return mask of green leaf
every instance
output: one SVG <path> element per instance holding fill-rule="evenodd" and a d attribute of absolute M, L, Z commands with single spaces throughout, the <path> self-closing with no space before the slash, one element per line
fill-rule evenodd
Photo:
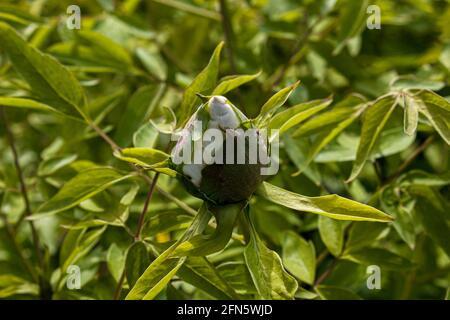
<path fill-rule="evenodd" d="M 346 44 L 348 44 L 350 40 L 359 34 L 363 29 L 365 25 L 366 19 L 366 11 L 369 3 L 368 0 L 357 1 L 348 0 L 341 2 L 340 23 L 340 27 L 338 39 L 338 45 L 332 54 L 338 54 Z"/>
<path fill-rule="evenodd" d="M 163 92 L 165 89 L 164 85 L 148 85 L 140 88 L 134 92 L 130 99 L 124 112 L 123 113 L 116 132 L 114 136 L 114 139 L 119 146 L 129 146 L 131 143 L 133 135 L 144 122 L 148 119 L 156 105 L 159 101 Z"/>
<path fill-rule="evenodd" d="M 181 104 L 180 109 L 181 115 L 180 113 L 179 124 L 183 126 L 184 124 L 193 113 L 195 107 L 201 103 L 200 98 L 195 94 L 200 93 L 206 93 L 214 88 L 217 80 L 219 70 L 220 54 L 224 43 L 220 42 L 214 51 L 207 66 L 203 69 L 186 89 Z"/>
<path fill-rule="evenodd" d="M 393 222 L 393 226 L 399 235 L 408 245 L 413 250 L 415 246 L 415 227 L 413 217 L 411 216 L 409 208 L 404 207 L 399 203 L 400 199 L 396 198 L 394 189 L 390 187 L 384 190 L 381 195 L 380 200 L 383 210 L 392 214 L 395 219 Z"/>
<path fill-rule="evenodd" d="M 0 299 L 6 299 L 12 296 L 19 295 L 29 295 L 38 296 L 39 292 L 39 285 L 30 283 L 24 279 L 18 277 L 14 275 L 8 274 L 0 274 Z"/>
<path fill-rule="evenodd" d="M 305 162 L 304 167 L 308 167 L 309 165 L 324 147 L 330 143 L 337 136 L 344 131 L 347 127 L 351 125 L 354 121 L 362 112 L 363 108 L 358 109 L 351 114 L 346 115 L 346 119 L 341 122 L 328 131 L 325 131 L 319 135 L 313 142 L 313 146 L 310 150 L 307 158 Z M 299 174 L 303 171 L 299 170 L 295 175 Z M 332 112 L 331 114 L 327 116 L 332 116 Z"/>
<path fill-rule="evenodd" d="M 143 148 L 153 148 L 157 140 L 159 134 L 155 127 L 150 123 L 147 123 L 143 125 L 134 133 L 133 138 L 133 143 L 134 147 Z"/>
<path fill-rule="evenodd" d="M 257 189 L 257 194 L 273 202 L 292 209 L 299 211 L 309 212 L 326 216 L 334 219 L 341 220 L 366 221 L 372 221 L 387 222 L 393 220 L 390 216 L 377 209 L 367 205 L 335 195 L 330 195 L 315 197 L 309 197 L 297 194 L 283 189 L 265 182 Z"/>
<path fill-rule="evenodd" d="M 252 294 L 257 294 L 256 289 L 254 286 L 253 281 L 247 267 L 245 263 L 232 261 L 230 262 L 226 262 L 218 266 L 217 270 L 227 283 L 239 294 L 245 295 Z"/>
<path fill-rule="evenodd" d="M 432 124 L 436 130 L 444 140 L 448 144 L 450 145 L 450 103 L 444 98 L 438 95 L 433 92 L 427 90 L 419 93 L 416 97 L 422 100 L 420 112 L 424 114 Z"/>
<path fill-rule="evenodd" d="M 430 174 L 426 172 L 419 170 L 412 170 L 399 177 L 398 181 L 399 185 L 405 186 L 416 185 L 437 186 L 435 187 L 444 186 L 450 184 L 450 172 L 445 173 L 438 175 Z"/>
<path fill-rule="evenodd" d="M 285 299 L 292 300 L 298 287 L 297 281 L 288 273 L 284 270 L 281 259 L 275 251 L 273 251 L 266 247 L 257 234 L 249 218 L 247 217 L 250 228 L 250 241 L 244 251 L 245 260 L 255 286 L 262 299 L 271 299 L 276 300 Z"/>
<path fill-rule="evenodd" d="M 256 119 L 257 126 L 263 126 L 280 107 L 283 106 L 291 94 L 297 87 L 301 83 L 298 81 L 292 85 L 281 90 L 272 96 L 262 107 L 260 113 Z"/>
<path fill-rule="evenodd" d="M 104 190 L 112 185 L 129 178 L 133 176 L 132 174 L 124 175 L 115 169 L 106 167 L 95 167 L 81 172 L 76 176 L 70 180 L 59 190 L 57 194 L 48 201 L 39 207 L 37 214 L 53 214 L 72 208 L 85 200 Z"/>
<path fill-rule="evenodd" d="M 344 226 L 342 222 L 337 220 L 331 219 L 325 216 L 320 215 L 319 218 L 318 225 L 320 236 L 330 253 L 337 257 L 340 255 L 343 249 L 344 239 Z"/>
<path fill-rule="evenodd" d="M 403 105 L 404 103 L 404 132 L 409 135 L 413 135 L 416 131 L 419 118 L 419 106 L 409 95 L 405 95 Z"/>
<path fill-rule="evenodd" d="M 277 114 L 270 120 L 269 127 L 271 129 L 278 129 L 280 136 L 289 129 L 297 125 L 308 118 L 327 107 L 333 100 L 329 98 L 327 99 L 319 100 L 315 100 L 293 106 L 284 111 Z"/>
<path fill-rule="evenodd" d="M 378 99 L 371 105 L 367 109 L 364 116 L 360 141 L 359 143 L 355 162 L 353 166 L 351 174 L 347 181 L 348 182 L 352 181 L 359 175 L 377 140 L 387 121 L 395 108 L 397 101 L 395 97 L 391 95 L 388 95 Z"/>
<path fill-rule="evenodd" d="M 186 256 L 176 257 L 175 255 L 175 251 L 181 243 L 190 239 L 193 235 L 202 230 L 209 220 L 210 216 L 205 203 L 203 204 L 192 223 L 180 239 L 157 257 L 148 267 L 131 289 L 126 298 L 128 300 L 152 299 L 164 288 L 173 276 L 177 273 L 181 266 L 186 260 Z"/>
<path fill-rule="evenodd" d="M 374 159 L 386 157 L 404 151 L 414 143 L 415 139 L 415 135 L 411 136 L 405 135 L 403 127 L 396 126 L 385 130 L 381 133 L 379 138 L 372 150 L 369 157 L 370 159 Z M 316 156 L 314 160 L 316 163 L 341 162 L 354 161 L 356 158 L 357 149 L 360 138 L 349 133 L 344 132 L 337 138 L 335 142 L 330 144 Z M 313 140 L 313 144 L 317 143 L 320 138 L 320 134 L 317 140 Z"/>
<path fill-rule="evenodd" d="M 118 282 L 121 276 L 124 271 L 125 263 L 125 255 L 123 251 L 114 243 L 109 247 L 106 258 L 108 268 L 115 281 Z"/>
<path fill-rule="evenodd" d="M 426 233 L 442 248 L 448 257 L 450 257 L 450 227 L 447 221 L 449 218 L 448 210 L 442 200 L 436 197 L 431 198 L 433 191 L 429 187 L 421 186 L 412 186 L 407 190 L 417 197 L 414 209 L 415 215 L 417 217 Z"/>
<path fill-rule="evenodd" d="M 318 293 L 321 299 L 326 300 L 361 300 L 361 297 L 360 297 L 356 294 L 348 289 L 338 287 L 334 286 L 322 285 L 318 285 L 320 286 L 315 287 L 316 292 Z"/>
<path fill-rule="evenodd" d="M 382 223 L 356 222 L 354 222 L 350 228 L 348 238 L 345 244 L 344 255 L 358 250 L 364 247 L 372 245 L 375 241 L 386 228 L 386 225 Z"/>
<path fill-rule="evenodd" d="M 146 245 L 142 241 L 137 241 L 130 246 L 127 252 L 125 262 L 125 266 L 126 278 L 128 283 L 130 287 L 134 286 L 139 278 L 145 271 L 150 264 L 150 260 Z"/>
<path fill-rule="evenodd" d="M 152 270 L 153 272 L 153 281 L 146 284 L 151 288 L 145 295 L 142 299 L 145 300 L 151 300 L 155 298 L 167 285 L 173 277 L 178 271 L 185 261 L 186 257 L 179 258 L 170 258 L 165 261 L 164 265 L 160 265 Z"/>
<path fill-rule="evenodd" d="M 315 277 L 316 261 L 314 244 L 307 241 L 293 231 L 288 231 L 285 235 L 282 246 L 282 260 L 285 267 L 290 273 L 300 280 L 308 284 L 313 285 Z"/>
<path fill-rule="evenodd" d="M 317 133 L 321 131 L 327 131 L 336 127 L 340 123 L 346 120 L 359 110 L 364 106 L 365 100 L 358 96 L 350 95 L 338 103 L 330 110 L 320 114 L 313 118 L 309 120 L 301 126 L 293 133 L 293 137 L 305 137 Z"/>
<path fill-rule="evenodd" d="M 222 250 L 228 243 L 231 237 L 236 220 L 246 204 L 244 203 L 233 204 L 220 206 L 212 206 L 209 208 L 213 213 L 215 217 L 217 226 L 213 234 L 207 235 L 198 234 L 190 239 L 183 242 L 175 249 L 174 254 L 179 254 L 191 256 L 205 256 Z"/>
<path fill-rule="evenodd" d="M 153 0 L 151 1 L 156 2 L 182 11 L 196 15 L 200 17 L 206 18 L 219 21 L 220 20 L 220 16 L 217 12 L 205 9 L 201 7 L 177 0 Z"/>
<path fill-rule="evenodd" d="M 106 229 L 106 226 L 88 231 L 87 229 L 82 230 L 70 231 L 64 240 L 62 253 L 60 259 L 60 263 L 62 272 L 66 274 L 66 271 L 69 266 L 74 264 L 90 252 L 93 247 L 98 243 L 102 235 Z"/>
<path fill-rule="evenodd" d="M 86 45 L 94 52 L 99 60 L 104 60 L 111 64 L 116 65 L 120 68 L 130 68 L 132 65 L 132 60 L 130 55 L 127 50 L 120 45 L 109 38 L 97 32 L 86 30 L 81 30 L 77 32 L 77 40 Z"/>
<path fill-rule="evenodd" d="M 238 297 L 231 286 L 226 282 L 211 263 L 204 257 L 189 257 L 183 265 L 178 271 L 177 275 L 181 277 L 186 282 L 202 290 L 217 299 L 222 299 L 227 300 L 234 299 L 238 299 Z"/>
<path fill-rule="evenodd" d="M 25 98 L 9 97 L 0 97 L 0 105 L 2 106 L 9 107 L 13 107 L 29 109 L 43 111 L 49 111 L 58 113 L 62 113 L 57 110 L 47 105 L 37 101 Z"/>
<path fill-rule="evenodd" d="M 37 172 L 39 176 L 48 176 L 53 174 L 59 170 L 60 169 L 68 165 L 73 162 L 77 159 L 77 155 L 76 154 L 73 154 L 69 155 L 65 155 L 57 156 L 46 159 L 40 163 L 38 168 L 38 172 Z"/>
<path fill-rule="evenodd" d="M 359 250 L 343 256 L 343 258 L 360 264 L 366 265 L 377 265 L 384 269 L 401 271 L 406 269 L 410 269 L 413 267 L 412 263 L 408 260 L 398 255 L 384 249 L 378 248 L 366 248 Z"/>
<path fill-rule="evenodd" d="M 252 75 L 237 75 L 228 77 L 222 80 L 212 93 L 212 95 L 223 95 L 236 88 L 257 78 L 261 73 L 261 71 L 257 73 Z"/>
<path fill-rule="evenodd" d="M 12 28 L 4 23 L 0 22 L 0 41 L 2 44 L 2 48 L 8 55 L 13 65 L 20 74 L 28 83 L 35 94 L 46 104 L 66 114 L 73 116 L 81 116 L 87 119 L 87 111 L 84 92 L 80 84 L 72 74 L 55 59 L 48 55 L 44 54 L 37 49 L 31 46 Z"/>
<path fill-rule="evenodd" d="M 166 161 L 169 157 L 169 155 L 162 151 L 156 149 L 146 148 L 125 148 L 115 152 L 114 154 L 118 159 L 132 163 L 138 165 L 145 167 L 162 167 L 166 166 Z"/>

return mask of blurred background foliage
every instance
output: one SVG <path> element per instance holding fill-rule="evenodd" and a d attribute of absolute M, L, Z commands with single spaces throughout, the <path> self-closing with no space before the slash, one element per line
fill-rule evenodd
<path fill-rule="evenodd" d="M 289 98 L 287 106 L 332 96 L 332 105 L 284 136 L 282 142 L 280 173 L 270 182 L 308 196 L 334 193 L 372 205 L 394 216 L 394 223 L 341 222 L 311 214 L 298 214 L 260 199 L 253 199 L 252 213 L 259 234 L 269 248 L 279 253 L 286 268 L 299 282 L 300 288 L 294 296 L 298 299 L 443 299 L 450 284 L 449 124 L 450 68 L 450 2 L 433 0 L 313 0 L 128 0 L 66 1 L 57 0 L 13 1 L 1 0 L 0 19 L 20 32 L 30 45 L 54 57 L 72 71 L 86 92 L 90 117 L 120 146 L 161 147 L 166 141 L 156 141 L 150 120 L 170 128 L 173 110 L 177 115 L 184 90 L 205 66 L 218 43 L 225 40 L 219 72 L 220 78 L 238 74 L 258 75 L 255 79 L 228 93 L 227 97 L 250 117 L 257 116 L 262 104 L 277 91 L 300 79 L 301 83 Z M 175 239 L 189 224 L 201 202 L 186 193 L 174 179 L 161 175 L 142 232 L 145 241 L 130 247 L 147 191 L 140 181 L 120 183 L 61 213 L 35 218 L 35 235 L 24 218 L 28 214 L 3 120 L 0 133 L 0 298 L 108 299 L 124 297 L 117 283 L 129 289 L 160 249 Z M 109 165 L 128 171 L 127 166 L 113 157 L 110 147 L 90 128 L 80 121 L 40 110 L 5 107 L 10 129 L 14 137 L 32 212 L 56 193 L 62 185 L 84 169 L 96 165 Z M 243 258 L 244 245 L 234 239 L 224 251 L 209 256 L 207 265 L 242 298 L 258 297 Z M 399 102 L 386 119 L 376 119 L 383 129 L 358 177 L 346 184 L 357 156 L 363 122 L 373 114 L 355 113 L 354 107 L 386 95 Z M 224 298 L 223 290 L 218 290 L 209 274 L 191 275 L 206 262 L 193 259 L 156 298 L 163 299 Z M 0 104 L 7 105 L 5 97 L 40 97 L 14 69 L 0 45 Z M 68 265 L 79 265 L 81 272 L 81 290 L 69 290 L 65 284 Z M 70 30 L 66 27 L 67 7 L 75 4 L 81 8 L 81 30 Z M 381 290 L 368 290 L 366 267 L 377 264 L 381 269 Z M 366 28 L 368 5 L 377 5 L 381 11 L 381 29 Z M 328 134 L 346 120 L 355 117 L 350 123 L 332 138 Z M 41 258 L 33 247 L 33 237 L 39 237 Z M 426 98 L 422 90 L 431 90 L 438 95 Z M 440 108 L 438 112 L 426 103 L 432 100 Z M 307 159 L 315 151 L 312 162 Z"/>

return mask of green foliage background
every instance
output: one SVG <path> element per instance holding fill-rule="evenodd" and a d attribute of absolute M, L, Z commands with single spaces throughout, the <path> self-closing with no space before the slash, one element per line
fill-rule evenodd
<path fill-rule="evenodd" d="M 450 285 L 450 205 L 449 200 L 450 88 L 450 1 L 423 0 L 388 1 L 330 0 L 188 0 L 0 1 L 0 299 L 263 299 L 445 299 Z M 187 193 L 166 166 L 168 135 L 158 134 L 155 128 L 168 132 L 179 126 L 202 102 L 195 94 L 223 94 L 247 115 L 262 125 L 282 129 L 281 171 L 259 190 L 243 213 L 230 208 L 214 212 L 215 221 L 203 203 Z M 81 8 L 81 30 L 69 30 L 66 25 L 68 6 L 75 4 Z M 381 272 L 381 289 L 367 289 L 367 266 L 378 265 Z M 376 4 L 381 11 L 381 29 L 367 29 L 366 20 L 374 22 L 367 6 Z M 74 265 L 81 270 L 81 290 L 68 289 Z M 371 206 L 366 206 L 327 194 L 336 194 Z M 387 220 L 380 210 L 396 219 L 392 222 L 373 222 Z"/>

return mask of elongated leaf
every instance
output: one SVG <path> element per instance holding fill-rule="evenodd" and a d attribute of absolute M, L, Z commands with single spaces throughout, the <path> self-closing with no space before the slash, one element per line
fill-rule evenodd
<path fill-rule="evenodd" d="M 138 147 L 153 148 L 158 137 L 158 132 L 154 126 L 150 123 L 147 123 L 143 125 L 134 133 L 133 138 L 133 143 L 134 147 Z"/>
<path fill-rule="evenodd" d="M 289 230 L 285 235 L 283 243 L 283 248 L 282 257 L 283 263 L 287 270 L 298 279 L 311 285 L 314 283 L 316 266 L 315 249 L 313 243 L 307 241 L 297 234 Z"/>
<path fill-rule="evenodd" d="M 399 199 L 395 199 L 395 192 L 392 186 L 384 190 L 380 198 L 381 205 L 384 211 L 391 213 L 395 219 L 393 222 L 393 226 L 399 235 L 408 245 L 412 249 L 414 249 L 415 243 L 415 226 L 413 218 L 410 213 L 408 209 L 400 205 L 398 202 Z"/>
<path fill-rule="evenodd" d="M 258 73 L 251 75 L 239 75 L 228 77 L 219 83 L 219 84 L 214 90 L 212 94 L 213 95 L 223 95 L 230 91 L 231 91 L 236 88 L 257 78 L 261 73 L 262 72 L 258 72 Z"/>
<path fill-rule="evenodd" d="M 261 126 L 265 124 L 270 118 L 287 100 L 293 91 L 296 89 L 300 82 L 298 81 L 292 85 L 281 90 L 272 96 L 262 107 L 260 113 L 256 119 L 257 125 Z"/>
<path fill-rule="evenodd" d="M 47 105 L 34 100 L 29 99 L 25 98 L 9 97 L 0 97 L 0 104 L 1 106 L 12 107 L 23 108 L 44 111 L 49 111 L 53 112 L 60 113 L 59 111 Z"/>
<path fill-rule="evenodd" d="M 317 137 L 314 141 L 313 146 L 310 150 L 306 161 L 305 162 L 304 167 L 308 167 L 309 165 L 324 147 L 327 145 L 341 133 L 349 126 L 353 123 L 355 119 L 359 116 L 363 109 L 361 108 L 348 115 L 346 119 L 341 122 L 329 131 L 325 131 Z M 303 171 L 299 170 L 295 175 L 299 174 Z"/>
<path fill-rule="evenodd" d="M 330 195 L 315 197 L 309 197 L 300 195 L 283 189 L 265 182 L 257 189 L 257 194 L 273 202 L 292 209 L 299 211 L 309 212 L 324 215 L 328 217 L 340 220 L 367 221 L 372 221 L 387 222 L 393 220 L 390 216 L 377 209 L 367 205 L 335 195 Z"/>
<path fill-rule="evenodd" d="M 214 207 L 210 208 L 216 219 L 217 228 L 212 235 L 197 235 L 182 243 L 175 249 L 174 254 L 178 254 L 192 256 L 205 256 L 222 250 L 230 240 L 236 219 L 246 204 L 244 203 L 239 203 L 222 206 Z"/>
<path fill-rule="evenodd" d="M 305 137 L 317 133 L 321 131 L 326 131 L 330 128 L 334 128 L 337 124 L 346 120 L 359 109 L 361 108 L 365 101 L 361 97 L 357 96 L 348 96 L 331 109 L 318 115 L 312 119 L 309 120 L 301 126 L 293 133 L 293 137 Z"/>
<path fill-rule="evenodd" d="M 160 150 L 148 148 L 126 148 L 114 153 L 115 156 L 121 160 L 125 161 L 142 166 L 147 167 L 153 167 L 164 166 L 164 162 L 169 158 L 169 155 Z"/>
<path fill-rule="evenodd" d="M 128 300 L 132 300 L 151 299 L 157 295 L 177 272 L 186 259 L 186 256 L 175 257 L 174 252 L 180 244 L 189 239 L 206 225 L 210 217 L 210 216 L 205 203 L 200 209 L 191 225 L 189 227 L 178 241 L 162 253 L 154 260 L 137 281 L 128 294 L 126 298 Z"/>
<path fill-rule="evenodd" d="M 91 251 L 91 250 L 99 241 L 101 236 L 104 232 L 106 230 L 106 226 L 88 231 L 82 229 L 80 233 L 75 231 L 74 237 L 67 237 L 68 245 L 66 251 L 66 255 L 61 255 L 61 270 L 65 273 L 69 266 L 74 264 Z"/>
<path fill-rule="evenodd" d="M 241 262 L 225 262 L 217 267 L 217 269 L 220 274 L 231 287 L 239 294 L 244 294 L 242 295 L 251 294 L 257 294 L 256 289 L 254 286 L 253 281 L 247 267 L 245 263 Z"/>
<path fill-rule="evenodd" d="M 444 186 L 450 184 L 450 172 L 439 175 L 430 174 L 424 171 L 418 170 L 412 170 L 402 175 L 399 179 L 399 183 L 403 186 L 416 185 L 437 186 Z"/>
<path fill-rule="evenodd" d="M 125 175 L 112 168 L 104 167 L 97 167 L 83 171 L 66 183 L 58 193 L 52 198 L 41 206 L 38 210 L 38 214 L 54 214 L 66 210 L 75 206 L 87 199 L 104 190 L 110 186 L 133 176 L 131 175 Z"/>
<path fill-rule="evenodd" d="M 366 18 L 366 11 L 369 3 L 368 0 L 357 1 L 347 0 L 343 1 L 341 9 L 341 16 L 340 21 L 341 21 L 338 40 L 338 45 L 333 53 L 338 54 L 342 49 L 349 41 L 351 39 L 356 36 L 362 31 L 365 24 Z"/>
<path fill-rule="evenodd" d="M 432 200 L 426 195 L 432 192 L 428 187 L 420 186 L 411 186 L 408 190 L 418 198 L 415 205 L 414 212 L 426 232 L 444 251 L 450 258 L 450 227 L 446 219 L 448 216 L 448 211 L 443 211 L 446 209 L 438 199 Z"/>
<path fill-rule="evenodd" d="M 139 88 L 131 97 L 123 114 L 120 122 L 119 122 L 117 130 L 114 136 L 116 143 L 121 146 L 129 146 L 131 143 L 133 135 L 138 128 L 146 121 L 161 97 L 162 92 L 164 88 L 163 84 L 159 86 L 151 85 Z"/>
<path fill-rule="evenodd" d="M 405 95 L 404 100 L 404 132 L 409 135 L 413 135 L 416 131 L 419 117 L 419 106 L 415 101 L 414 99 L 407 95 Z"/>
<path fill-rule="evenodd" d="M 309 102 L 304 103 L 291 107 L 284 111 L 277 114 L 271 119 L 269 124 L 269 128 L 274 129 L 279 129 L 279 134 L 281 135 L 289 129 L 295 126 L 320 111 L 327 107 L 332 101 L 329 97 L 328 99 L 316 100 Z"/>
<path fill-rule="evenodd" d="M 170 258 L 165 261 L 164 265 L 158 265 L 158 267 L 153 269 L 153 276 L 152 280 L 155 280 L 147 284 L 151 288 L 145 295 L 142 299 L 145 300 L 152 300 L 165 288 L 172 278 L 178 271 L 185 261 L 186 257 L 180 258 Z"/>
<path fill-rule="evenodd" d="M 215 298 L 220 299 L 237 299 L 238 297 L 231 286 L 226 282 L 211 263 L 204 257 L 189 257 L 188 259 L 179 270 L 177 274 L 179 276 L 185 281 L 201 289 Z"/>
<path fill-rule="evenodd" d="M 356 222 L 354 222 L 350 228 L 348 238 L 345 244 L 345 248 L 344 253 L 345 254 L 357 251 L 362 248 L 372 245 L 374 242 L 386 228 L 386 225 L 382 223 Z"/>
<path fill-rule="evenodd" d="M 145 244 L 141 241 L 137 241 L 129 247 L 126 255 L 125 264 L 126 279 L 130 287 L 133 287 L 138 279 L 143 274 L 150 263 L 149 255 Z"/>
<path fill-rule="evenodd" d="M 399 270 L 399 271 L 412 268 L 413 267 L 412 263 L 408 260 L 398 255 L 384 249 L 376 248 L 365 248 L 358 251 L 353 252 L 350 254 L 343 256 L 344 259 L 347 259 L 360 264 L 366 265 L 377 265 L 384 269 L 391 270 Z"/>
<path fill-rule="evenodd" d="M 132 65 L 132 60 L 130 54 L 120 45 L 109 38 L 105 36 L 100 33 L 88 30 L 80 30 L 77 34 L 77 39 L 94 51 L 99 60 L 103 59 L 107 61 L 112 64 L 116 65 L 120 68 L 130 68 Z"/>
<path fill-rule="evenodd" d="M 334 286 L 320 285 L 315 288 L 316 291 L 319 295 L 321 299 L 326 300 L 360 300 L 362 299 L 358 295 L 351 291 L 345 288 L 336 287 Z"/>
<path fill-rule="evenodd" d="M 294 295 L 298 288 L 298 284 L 296 280 L 284 270 L 281 259 L 275 251 L 273 251 L 266 247 L 257 234 L 250 220 L 248 220 L 250 227 L 251 236 L 250 241 L 245 249 L 244 254 L 246 263 L 256 288 L 262 299 L 273 299 L 277 300 L 282 299 L 293 299 Z"/>
<path fill-rule="evenodd" d="M 446 142 L 446 143 L 450 145 L 450 103 L 444 98 L 438 95 L 433 92 L 427 90 L 422 92 L 416 97 L 422 101 L 420 110 L 428 119 L 432 124 L 436 130 Z"/>
<path fill-rule="evenodd" d="M 84 92 L 79 83 L 73 75 L 55 59 L 48 55 L 44 54 L 37 49 L 31 46 L 13 29 L 5 23 L 0 22 L 0 41 L 2 44 L 2 49 L 6 51 L 11 61 L 15 68 L 28 83 L 34 92 L 43 102 L 56 109 L 62 112 L 74 116 L 82 115 L 85 119 L 87 115 Z"/>
<path fill-rule="evenodd" d="M 342 222 L 320 215 L 319 218 L 319 224 L 318 224 L 320 236 L 330 253 L 337 257 L 341 254 L 343 248 L 344 240 L 344 226 Z"/>
<path fill-rule="evenodd" d="M 125 265 L 125 255 L 123 251 L 114 243 L 109 247 L 106 258 L 108 269 L 115 280 L 118 283 L 121 276 L 124 271 Z"/>
<path fill-rule="evenodd" d="M 351 174 L 347 181 L 348 182 L 352 181 L 359 175 L 377 140 L 386 123 L 393 111 L 396 105 L 396 100 L 393 96 L 389 95 L 376 100 L 371 106 L 369 106 L 364 116 L 360 141 L 358 147 L 355 163 L 354 163 Z"/>
<path fill-rule="evenodd" d="M 67 155 L 57 156 L 47 159 L 46 159 L 39 164 L 38 173 L 39 176 L 46 176 L 51 175 L 58 171 L 60 169 L 68 165 L 74 161 L 75 161 L 77 157 L 76 153 L 71 155 Z"/>
<path fill-rule="evenodd" d="M 181 105 L 180 109 L 181 115 L 180 113 L 179 124 L 184 125 L 193 112 L 195 107 L 201 103 L 200 99 L 195 93 L 205 93 L 214 88 L 217 80 L 219 69 L 220 54 L 224 44 L 222 41 L 216 48 L 213 53 L 208 64 L 197 76 L 185 91 Z"/>

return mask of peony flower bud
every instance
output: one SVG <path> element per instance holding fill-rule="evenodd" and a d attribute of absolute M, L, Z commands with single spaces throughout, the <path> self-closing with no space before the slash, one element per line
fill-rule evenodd
<path fill-rule="evenodd" d="M 181 136 L 172 151 L 172 168 L 178 172 L 180 179 L 190 193 L 202 199 L 217 205 L 229 204 L 247 200 L 263 180 L 264 176 L 261 175 L 262 162 L 257 159 L 260 151 L 267 152 L 267 146 L 266 142 L 258 129 L 251 127 L 249 119 L 223 96 L 212 96 L 205 104 L 201 105 L 188 122 L 182 131 Z"/>

